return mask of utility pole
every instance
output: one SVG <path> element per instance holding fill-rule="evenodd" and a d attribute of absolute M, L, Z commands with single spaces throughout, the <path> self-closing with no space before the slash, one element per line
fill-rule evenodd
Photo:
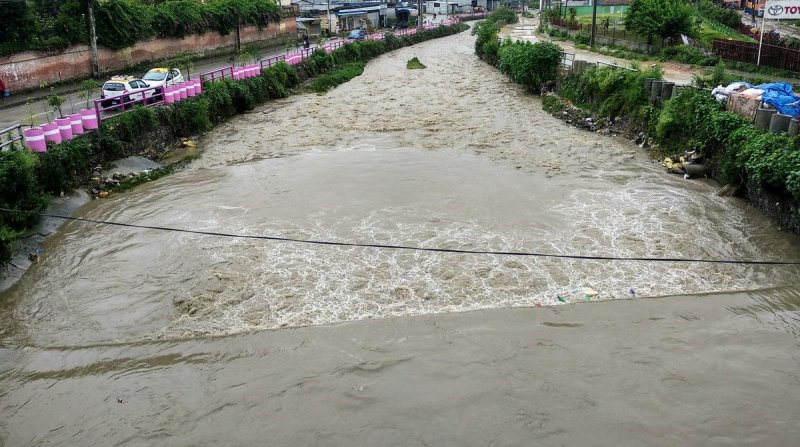
<path fill-rule="evenodd" d="M 594 47 L 595 43 L 596 27 L 597 5 L 598 0 L 592 0 L 592 27 L 591 32 L 590 47 Z"/>
<path fill-rule="evenodd" d="M 422 28 L 423 17 L 422 8 L 422 0 L 417 0 L 417 7 L 418 11 L 417 20 L 417 28 L 420 29 Z"/>
<path fill-rule="evenodd" d="M 88 11 L 89 19 L 90 39 L 91 57 L 92 71 L 92 78 L 99 78 L 100 74 L 100 69 L 97 45 L 97 41 L 95 21 L 93 10 L 93 0 L 88 0 Z"/>
<path fill-rule="evenodd" d="M 240 22 L 239 13 L 237 10 L 237 14 L 236 35 L 236 49 L 238 53 L 241 49 L 241 44 L 240 27 L 241 29 Z"/>
<path fill-rule="evenodd" d="M 328 31 L 328 37 L 330 38 L 332 35 L 332 24 L 330 12 L 330 0 L 327 0 L 327 11 Z"/>

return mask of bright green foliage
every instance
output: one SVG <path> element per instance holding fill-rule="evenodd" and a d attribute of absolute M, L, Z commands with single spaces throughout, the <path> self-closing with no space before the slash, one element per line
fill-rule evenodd
<path fill-rule="evenodd" d="M 36 18 L 32 11 L 25 0 L 18 0 L 3 3 L 3 32 L 0 32 L 0 44 L 6 44 L 13 43 L 26 44 L 32 42 L 36 36 L 37 30 Z"/>
<path fill-rule="evenodd" d="M 555 81 L 562 56 L 561 48 L 550 42 L 524 43 L 508 41 L 501 46 L 499 53 L 498 67 L 503 74 L 508 74 L 512 80 L 527 87 L 529 91 L 538 92 L 546 82 Z"/>
<path fill-rule="evenodd" d="M 565 104 L 563 100 L 557 95 L 551 93 L 543 96 L 542 99 L 542 108 L 547 112 L 553 114 L 560 112 L 565 109 Z"/>
<path fill-rule="evenodd" d="M 658 118 L 656 129 L 656 139 L 664 148 L 676 150 L 695 150 L 719 161 L 718 179 L 723 182 L 737 184 L 745 178 L 753 184 L 780 193 L 784 191 L 800 201 L 800 148 L 797 144 L 797 138 L 783 133 L 767 133 L 756 129 L 752 123 L 737 114 L 727 111 L 705 91 L 685 88 L 678 96 L 666 102 Z"/>
<path fill-rule="evenodd" d="M 703 154 L 711 154 L 723 147 L 731 134 L 747 122 L 737 114 L 725 111 L 724 107 L 705 91 L 687 88 L 674 98 L 664 104 L 656 125 L 656 139 L 662 147 L 673 150 L 697 150 Z"/>
<path fill-rule="evenodd" d="M 688 64 L 703 66 L 713 66 L 719 63 L 720 59 L 718 56 L 713 55 L 707 56 L 699 49 L 693 46 L 681 45 L 672 46 L 664 47 L 660 55 L 661 60 L 673 60 Z"/>
<path fill-rule="evenodd" d="M 12 209 L 24 210 L 24 213 L 0 213 L 0 227 L 9 227 L 14 230 L 20 230 L 36 222 L 37 218 L 36 214 L 47 204 L 47 199 L 41 192 L 37 182 L 36 171 L 38 159 L 33 153 L 27 150 L 18 150 L 3 155 L 0 159 L 0 207 Z"/>
<path fill-rule="evenodd" d="M 151 37 L 153 33 L 150 24 L 154 9 L 132 0 L 108 0 L 95 10 L 98 43 L 107 47 L 114 49 L 130 47 L 138 41 Z"/>
<path fill-rule="evenodd" d="M 311 89 L 319 93 L 324 93 L 331 89 L 352 79 L 362 74 L 364 69 L 365 64 L 361 62 L 360 62 L 343 65 L 328 73 L 319 76 L 313 79 L 310 84 Z"/>
<path fill-rule="evenodd" d="M 158 121 L 156 109 L 144 106 L 137 106 L 132 110 L 104 121 L 103 133 L 107 133 L 117 141 L 127 144 L 145 143 L 142 137 L 145 132 L 149 130 L 157 127 Z"/>
<path fill-rule="evenodd" d="M 608 67 L 591 67 L 578 75 L 569 75 L 578 77 L 574 81 L 575 89 L 574 96 L 567 97 L 574 102 L 591 104 L 593 109 L 602 116 L 615 117 L 623 114 L 637 116 L 641 116 L 642 108 L 649 103 L 649 94 L 644 87 L 644 79 L 648 78 L 661 79 L 663 74 L 659 66 L 643 71 L 632 71 Z"/>
<path fill-rule="evenodd" d="M 312 54 L 310 58 L 306 60 L 303 67 L 305 72 L 306 77 L 313 77 L 319 74 L 325 73 L 331 70 L 334 66 L 334 58 L 324 50 L 317 48 Z"/>
<path fill-rule="evenodd" d="M 496 65 L 498 53 L 500 46 L 499 42 L 497 41 L 500 27 L 497 23 L 486 21 L 476 25 L 475 32 L 477 36 L 475 44 L 475 50 L 477 55 L 482 59 L 492 65 Z"/>
<path fill-rule="evenodd" d="M 163 3 L 156 8 L 153 15 L 151 25 L 159 37 L 175 37 L 179 38 L 191 34 L 203 34 L 209 29 L 209 19 L 210 15 L 203 6 L 203 4 L 192 0 L 174 0 Z"/>
<path fill-rule="evenodd" d="M 90 101 L 93 94 L 100 89 L 101 85 L 99 82 L 93 79 L 89 79 L 81 82 L 80 87 L 80 91 L 84 93 L 86 101 L 85 107 L 88 108 L 90 107 Z"/>
<path fill-rule="evenodd" d="M 715 4 L 710 0 L 700 0 L 698 4 L 698 10 L 701 16 L 719 23 L 733 29 L 738 29 L 742 21 L 741 15 L 735 10 L 719 6 Z"/>
<path fill-rule="evenodd" d="M 89 138 L 76 138 L 57 145 L 50 145 L 47 152 L 41 154 L 37 170 L 38 182 L 45 191 L 52 194 L 57 194 L 68 189 L 71 184 L 88 173 L 94 149 Z"/>
<path fill-rule="evenodd" d="M 426 67 L 425 65 L 421 63 L 417 57 L 415 57 L 407 61 L 407 69 L 425 69 Z"/>
<path fill-rule="evenodd" d="M 48 198 L 42 193 L 36 177 L 37 159 L 34 154 L 26 150 L 18 150 L 0 155 L 0 207 L 12 209 L 23 210 L 23 213 L 0 213 L 0 266 L 10 261 L 12 254 L 12 243 L 18 236 L 20 231 L 36 222 L 38 218 L 38 213 L 46 207 Z"/>
<path fill-rule="evenodd" d="M 684 0 L 632 0 L 625 18 L 625 27 L 628 31 L 651 38 L 657 36 L 663 39 L 676 37 L 682 34 L 691 34 L 694 26 L 693 20 L 694 8 Z"/>

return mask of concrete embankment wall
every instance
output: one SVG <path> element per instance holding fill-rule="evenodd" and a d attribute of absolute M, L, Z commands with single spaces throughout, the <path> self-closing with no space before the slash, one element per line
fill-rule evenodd
<path fill-rule="evenodd" d="M 37 88 L 44 83 L 53 83 L 91 77 L 91 53 L 88 45 L 69 46 L 64 52 L 50 55 L 36 52 L 24 52 L 6 56 L 0 56 L 0 76 L 9 91 Z M 208 32 L 202 35 L 191 35 L 180 39 L 168 38 L 153 39 L 136 43 L 134 46 L 119 50 L 114 50 L 99 46 L 99 59 L 102 72 L 109 73 L 145 62 L 169 57 L 180 51 L 187 51 L 203 56 L 217 53 L 234 48 L 236 44 L 236 32 L 223 36 L 216 32 Z M 291 17 L 279 23 L 271 23 L 267 28 L 245 27 L 241 29 L 241 43 L 245 44 L 275 40 L 283 36 L 294 36 L 297 30 L 295 18 Z"/>

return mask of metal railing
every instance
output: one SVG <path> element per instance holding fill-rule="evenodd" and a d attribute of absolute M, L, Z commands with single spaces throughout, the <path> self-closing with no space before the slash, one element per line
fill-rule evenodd
<path fill-rule="evenodd" d="M 201 74 L 201 82 L 211 81 L 215 81 L 219 79 L 223 79 L 228 78 L 233 79 L 233 66 L 228 66 L 218 69 L 214 70 Z"/>
<path fill-rule="evenodd" d="M 573 67 L 574 62 L 575 58 L 575 54 L 574 53 L 570 53 L 562 52 L 562 55 L 561 64 L 564 68 L 568 69 L 572 69 Z"/>
<path fill-rule="evenodd" d="M 0 151 L 8 150 L 14 148 L 17 141 L 22 141 L 23 137 L 22 124 L 17 124 L 0 130 Z"/>
<path fill-rule="evenodd" d="M 120 111 L 123 113 L 136 105 L 156 106 L 165 103 L 164 87 L 151 87 L 130 92 L 124 92 L 118 95 L 95 99 L 94 106 L 99 122 L 103 120 L 102 112 Z M 141 98 L 132 98 L 132 96 L 138 96 L 141 95 Z"/>
<path fill-rule="evenodd" d="M 599 66 L 603 66 L 625 70 L 634 72 L 638 71 L 635 69 L 630 67 L 626 67 L 614 64 L 598 61 L 595 63 Z"/>

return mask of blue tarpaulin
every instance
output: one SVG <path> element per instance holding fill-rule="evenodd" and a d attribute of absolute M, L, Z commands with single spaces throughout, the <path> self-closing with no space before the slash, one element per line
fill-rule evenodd
<path fill-rule="evenodd" d="M 787 83 L 767 83 L 756 86 L 757 89 L 765 90 L 761 100 L 766 104 L 776 109 L 779 113 L 789 115 L 797 118 L 800 114 L 800 96 L 795 95 L 791 85 Z"/>

